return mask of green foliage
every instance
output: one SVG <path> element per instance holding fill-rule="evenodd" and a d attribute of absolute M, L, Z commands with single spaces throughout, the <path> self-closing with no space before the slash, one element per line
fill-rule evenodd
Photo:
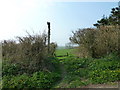
<path fill-rule="evenodd" d="M 3 88 L 23 88 L 28 87 L 29 83 L 31 83 L 30 79 L 29 81 L 29 76 L 28 76 L 25 74 L 21 75 L 15 76 L 4 76 L 3 79 Z"/>
<path fill-rule="evenodd" d="M 52 66 L 52 70 L 51 71 L 61 74 L 60 66 L 60 62 L 58 58 L 54 57 L 49 57 L 48 59 L 49 61 L 45 63 L 49 64 L 52 64 L 49 66 Z M 48 63 L 48 62 L 49 62 L 50 63 Z"/>
<path fill-rule="evenodd" d="M 6 62 L 5 64 L 5 61 L 2 65 L 2 76 L 7 75 L 15 75 L 19 74 L 19 72 L 21 69 L 19 65 L 17 64 L 11 64 Z"/>
<path fill-rule="evenodd" d="M 89 73 L 89 77 L 93 84 L 94 83 L 104 83 L 114 81 L 120 80 L 120 76 L 119 78 L 120 74 L 120 61 L 119 63 L 120 58 L 116 55 L 115 54 L 111 54 L 103 58 L 99 59 L 95 59 L 90 63 L 88 67 Z"/>
<path fill-rule="evenodd" d="M 66 71 L 67 69 L 68 74 L 73 75 L 77 75 L 81 77 L 87 77 L 88 74 L 88 70 L 86 69 L 91 61 L 92 61 L 92 57 L 91 59 L 85 58 L 81 58 L 69 57 L 69 58 L 63 61 L 65 65 Z"/>
<path fill-rule="evenodd" d="M 120 69 L 118 70 L 96 70 L 91 72 L 90 75 L 90 81 L 91 79 L 92 83 L 96 83 L 94 84 L 99 83 L 101 83 L 99 84 L 103 83 L 116 81 L 120 80 L 120 76 L 119 78 L 120 74 Z"/>
<path fill-rule="evenodd" d="M 75 80 L 71 82 L 70 83 L 68 87 L 69 88 L 77 88 L 79 86 L 85 86 L 89 84 L 86 82 L 84 82 L 80 80 Z"/>
<path fill-rule="evenodd" d="M 79 87 L 90 84 L 90 83 L 93 84 L 98 84 L 110 82 L 116 81 L 120 80 L 120 64 L 119 60 L 120 60 L 119 56 L 116 55 L 118 54 L 110 54 L 106 56 L 98 59 L 90 58 L 83 58 L 69 57 L 64 60 L 61 61 L 62 65 L 63 63 L 67 72 L 67 75 L 65 76 L 64 83 L 67 83 L 67 86 L 66 87 L 70 88 L 74 88 Z"/>
<path fill-rule="evenodd" d="M 2 70 L 3 76 L 3 88 L 52 88 L 56 83 L 57 82 L 61 79 L 61 75 L 60 77 L 61 73 L 60 71 L 59 64 L 60 64 L 58 59 L 54 57 L 50 57 L 48 58 L 49 60 L 50 61 L 46 62 L 47 67 L 48 67 L 52 68 L 52 72 L 51 72 L 46 69 L 42 70 L 44 71 L 39 72 L 35 72 L 32 74 L 30 74 L 26 72 L 26 74 L 22 74 L 23 72 L 25 73 L 25 71 L 22 71 L 22 70 L 19 64 L 11 64 L 7 61 L 3 63 L 3 72 Z"/>
<path fill-rule="evenodd" d="M 51 88 L 55 83 L 56 82 L 59 80 L 60 80 L 60 75 L 56 73 L 45 73 L 37 72 L 36 74 L 35 72 L 31 78 L 31 83 L 32 81 L 31 86 L 32 87 L 45 88 Z"/>
<path fill-rule="evenodd" d="M 120 68 L 120 61 L 119 63 L 120 58 L 116 55 L 115 54 L 111 54 L 103 58 L 98 59 L 94 59 L 89 65 L 89 67 L 88 65 L 89 70 L 115 70 Z"/>
<path fill-rule="evenodd" d="M 117 61 L 110 61 L 100 60 L 101 59 L 97 60 L 95 62 L 95 59 L 93 63 L 90 63 L 90 67 L 89 65 L 90 70 L 99 70 L 97 69 L 101 70 L 105 70 L 107 69 L 111 70 L 115 70 L 116 68 L 120 68 L 120 63 Z"/>
<path fill-rule="evenodd" d="M 19 68 L 16 66 L 12 65 L 9 67 L 8 67 L 6 63 L 6 70 L 8 69 L 8 72 L 9 70 L 10 69 L 11 71 L 3 75 L 3 88 L 40 88 L 50 88 L 54 87 L 59 80 L 61 80 L 61 76 L 60 63 L 63 64 L 64 64 L 65 69 L 67 74 L 64 76 L 64 80 L 63 81 L 64 87 L 69 88 L 75 88 L 83 86 L 90 84 L 98 84 L 110 82 L 116 81 L 120 80 L 120 64 L 119 60 L 120 60 L 119 56 L 116 55 L 118 54 L 110 54 L 106 56 L 98 59 L 90 58 L 79 58 L 72 56 L 70 56 L 63 60 L 60 60 L 54 57 L 50 57 L 48 58 L 50 62 L 46 62 L 49 64 L 52 64 L 53 68 L 53 72 L 45 71 L 47 72 L 36 72 L 30 75 L 25 74 L 21 75 L 17 75 L 15 76 L 13 68 L 15 69 L 15 71 L 19 70 L 14 68 Z M 6 72 L 7 72 L 7 71 L 3 71 Z"/>
<path fill-rule="evenodd" d="M 3 88 L 50 88 L 60 79 L 60 75 L 58 73 L 50 72 L 37 72 L 35 73 L 31 76 L 26 75 L 26 74 L 15 76 L 4 76 L 3 79 Z"/>

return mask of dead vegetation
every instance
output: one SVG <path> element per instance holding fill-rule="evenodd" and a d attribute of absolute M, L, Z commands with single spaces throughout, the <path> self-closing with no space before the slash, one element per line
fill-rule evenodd
<path fill-rule="evenodd" d="M 104 56 L 114 52 L 119 53 L 120 51 L 119 43 L 120 37 L 119 33 L 120 33 L 119 27 L 114 26 L 108 27 L 109 26 L 104 26 L 96 29 L 92 28 L 82 29 L 77 30 L 79 31 L 73 32 L 73 36 L 71 37 L 70 38 L 71 42 L 78 44 L 79 46 L 78 53 L 79 51 L 79 57 L 95 57 L 93 58 Z"/>
<path fill-rule="evenodd" d="M 5 40 L 2 42 L 2 46 L 3 62 L 7 61 L 12 64 L 19 64 L 21 67 L 22 73 L 24 72 L 28 73 L 32 73 L 36 71 L 45 70 L 49 70 L 47 71 L 51 70 L 52 66 L 49 60 L 48 59 L 51 55 L 52 57 L 54 53 L 57 45 L 55 43 L 51 43 L 50 48 L 50 53 L 47 52 L 47 48 L 48 48 L 46 43 L 47 39 L 47 35 L 44 33 L 41 35 L 30 35 L 28 32 L 28 36 L 22 37 L 17 37 L 17 40 Z"/>

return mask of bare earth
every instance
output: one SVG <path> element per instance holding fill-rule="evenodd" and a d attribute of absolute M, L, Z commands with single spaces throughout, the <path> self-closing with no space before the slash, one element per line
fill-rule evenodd
<path fill-rule="evenodd" d="M 120 88 L 120 81 L 118 82 L 114 82 L 107 84 L 102 84 L 90 85 L 84 86 L 81 88 Z"/>

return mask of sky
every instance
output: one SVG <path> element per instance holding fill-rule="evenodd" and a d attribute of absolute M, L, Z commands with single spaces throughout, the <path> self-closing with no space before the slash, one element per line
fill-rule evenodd
<path fill-rule="evenodd" d="M 118 1 L 120 0 L 97 0 L 99 1 L 92 0 L 88 2 L 88 0 L 84 0 L 84 2 L 79 0 L 64 0 L 66 1 L 60 0 L 57 1 L 53 0 L 9 0 L 0 0 L 0 41 L 5 40 L 11 39 L 15 39 L 16 36 L 25 36 L 27 35 L 26 31 L 30 33 L 30 34 L 37 33 L 35 34 L 46 32 L 47 34 L 47 22 L 48 20 L 51 24 L 51 42 L 56 42 L 59 46 L 63 46 L 67 43 L 70 42 L 68 38 L 72 35 L 72 31 L 78 30 L 80 28 L 90 28 L 94 26 L 92 25 L 102 18 L 103 15 L 108 16 L 110 15 L 111 9 L 117 6 L 118 6 Z"/>

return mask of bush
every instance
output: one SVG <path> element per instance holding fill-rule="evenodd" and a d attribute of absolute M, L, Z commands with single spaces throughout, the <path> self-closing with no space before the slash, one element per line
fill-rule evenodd
<path fill-rule="evenodd" d="M 70 37 L 70 41 L 74 43 L 79 45 L 79 51 L 80 55 L 78 56 L 84 57 L 88 57 L 99 58 L 103 56 L 105 56 L 111 53 L 115 52 L 119 53 L 120 52 L 119 50 L 120 46 L 119 48 L 120 45 L 117 45 L 120 43 L 118 43 L 120 35 L 119 37 L 119 33 L 120 33 L 119 27 L 111 26 L 103 26 L 105 27 L 101 27 L 97 29 L 88 28 L 86 29 L 79 29 L 78 31 L 74 32 L 73 31 L 73 35 L 74 36 Z"/>
<path fill-rule="evenodd" d="M 88 67 L 89 73 L 89 79 L 90 79 L 92 83 L 104 83 L 109 82 L 116 81 L 120 80 L 120 64 L 119 60 L 120 60 L 117 55 L 113 54 L 111 54 L 103 58 L 99 59 L 95 59 L 90 63 Z"/>
<path fill-rule="evenodd" d="M 109 82 L 116 81 L 120 80 L 120 64 L 119 60 L 120 60 L 119 56 L 116 54 L 110 54 L 106 56 L 98 59 L 90 58 L 81 58 L 69 57 L 62 61 L 62 63 L 64 63 L 67 73 L 67 75 L 65 79 L 70 85 L 70 87 L 74 87 L 72 88 L 79 86 L 80 83 L 80 87 L 82 85 L 81 82 L 82 78 L 83 80 L 87 80 L 89 81 L 82 82 L 89 84 L 87 83 L 92 83 L 96 84 L 105 83 Z M 74 84 L 77 83 L 79 84 Z M 79 81 L 76 81 L 77 80 Z"/>
<path fill-rule="evenodd" d="M 89 59 L 87 58 L 81 58 L 69 57 L 69 58 L 64 60 L 63 62 L 65 65 L 66 70 L 68 75 L 72 76 L 76 75 L 74 76 L 78 75 L 76 76 L 87 78 L 88 76 L 88 68 L 87 70 L 89 63 L 94 59 L 90 58 Z"/>
<path fill-rule="evenodd" d="M 38 71 L 42 70 L 40 71 L 47 69 L 45 70 L 51 71 L 53 66 L 52 67 L 51 60 L 50 62 L 48 59 L 49 56 L 53 56 L 54 53 L 56 48 L 56 44 L 52 43 L 51 42 L 50 48 L 50 52 L 48 55 L 47 48 L 48 48 L 46 42 L 46 38 L 47 38 L 46 34 L 38 35 L 32 35 L 28 34 L 28 36 L 22 37 L 17 37 L 17 42 L 14 40 L 4 40 L 2 44 L 4 45 L 2 45 L 3 53 L 3 64 L 6 59 L 9 63 L 10 64 L 14 65 L 19 64 L 21 68 L 21 70 L 25 72 L 26 73 L 30 73 L 30 74 L 34 72 Z M 4 67 L 2 68 L 6 68 L 8 67 Z M 47 64 L 48 60 L 49 62 L 49 65 L 48 62 Z M 12 67 L 14 67 L 13 65 Z"/>
<path fill-rule="evenodd" d="M 3 63 L 2 66 L 2 76 L 7 75 L 16 75 L 20 73 L 21 69 L 19 65 L 15 64 Z"/>
<path fill-rule="evenodd" d="M 103 83 L 116 81 L 120 80 L 120 76 L 119 78 L 120 74 L 120 71 L 118 70 L 94 70 L 96 71 L 92 71 L 90 74 L 90 81 L 91 79 L 92 83 L 96 83 L 94 84 L 99 83 L 101 83 L 99 84 Z M 118 73 L 118 71 L 119 71 L 119 72 Z"/>
<path fill-rule="evenodd" d="M 32 87 L 45 88 L 50 88 L 60 79 L 60 75 L 56 73 L 47 73 L 41 72 L 37 72 L 36 74 L 35 72 L 31 78 L 31 83 L 32 81 L 31 86 Z"/>
<path fill-rule="evenodd" d="M 31 76 L 26 75 L 26 74 L 15 76 L 9 76 L 11 75 L 7 76 L 4 76 L 3 79 L 3 88 L 51 88 L 59 79 L 60 81 L 60 75 L 58 73 L 50 72 L 37 72 L 35 73 Z"/>
<path fill-rule="evenodd" d="M 57 83 L 59 79 L 60 81 L 61 77 L 60 74 L 61 74 L 59 66 L 59 60 L 58 62 L 57 58 L 53 57 L 49 57 L 46 61 L 49 59 L 49 60 L 46 65 L 48 64 L 48 66 L 46 67 L 52 66 L 52 71 L 54 72 L 51 72 L 46 69 L 44 69 L 44 70 L 40 72 L 36 72 L 32 74 L 27 73 L 26 71 L 22 71 L 21 66 L 18 64 L 10 64 L 10 62 L 6 60 L 4 60 L 3 67 L 3 72 L 2 70 L 3 76 L 2 74 L 3 80 L 3 88 L 50 88 Z"/>
<path fill-rule="evenodd" d="M 90 63 L 88 68 L 90 69 L 88 70 L 115 70 L 120 68 L 120 64 L 119 60 L 120 60 L 118 56 L 114 54 L 109 54 L 111 55 L 107 55 L 106 57 L 99 59 L 95 59 Z"/>
<path fill-rule="evenodd" d="M 28 85 L 32 82 L 28 79 L 30 78 L 28 75 L 24 74 L 23 75 L 13 76 L 4 76 L 3 79 L 3 88 L 25 88 L 30 86 Z"/>

